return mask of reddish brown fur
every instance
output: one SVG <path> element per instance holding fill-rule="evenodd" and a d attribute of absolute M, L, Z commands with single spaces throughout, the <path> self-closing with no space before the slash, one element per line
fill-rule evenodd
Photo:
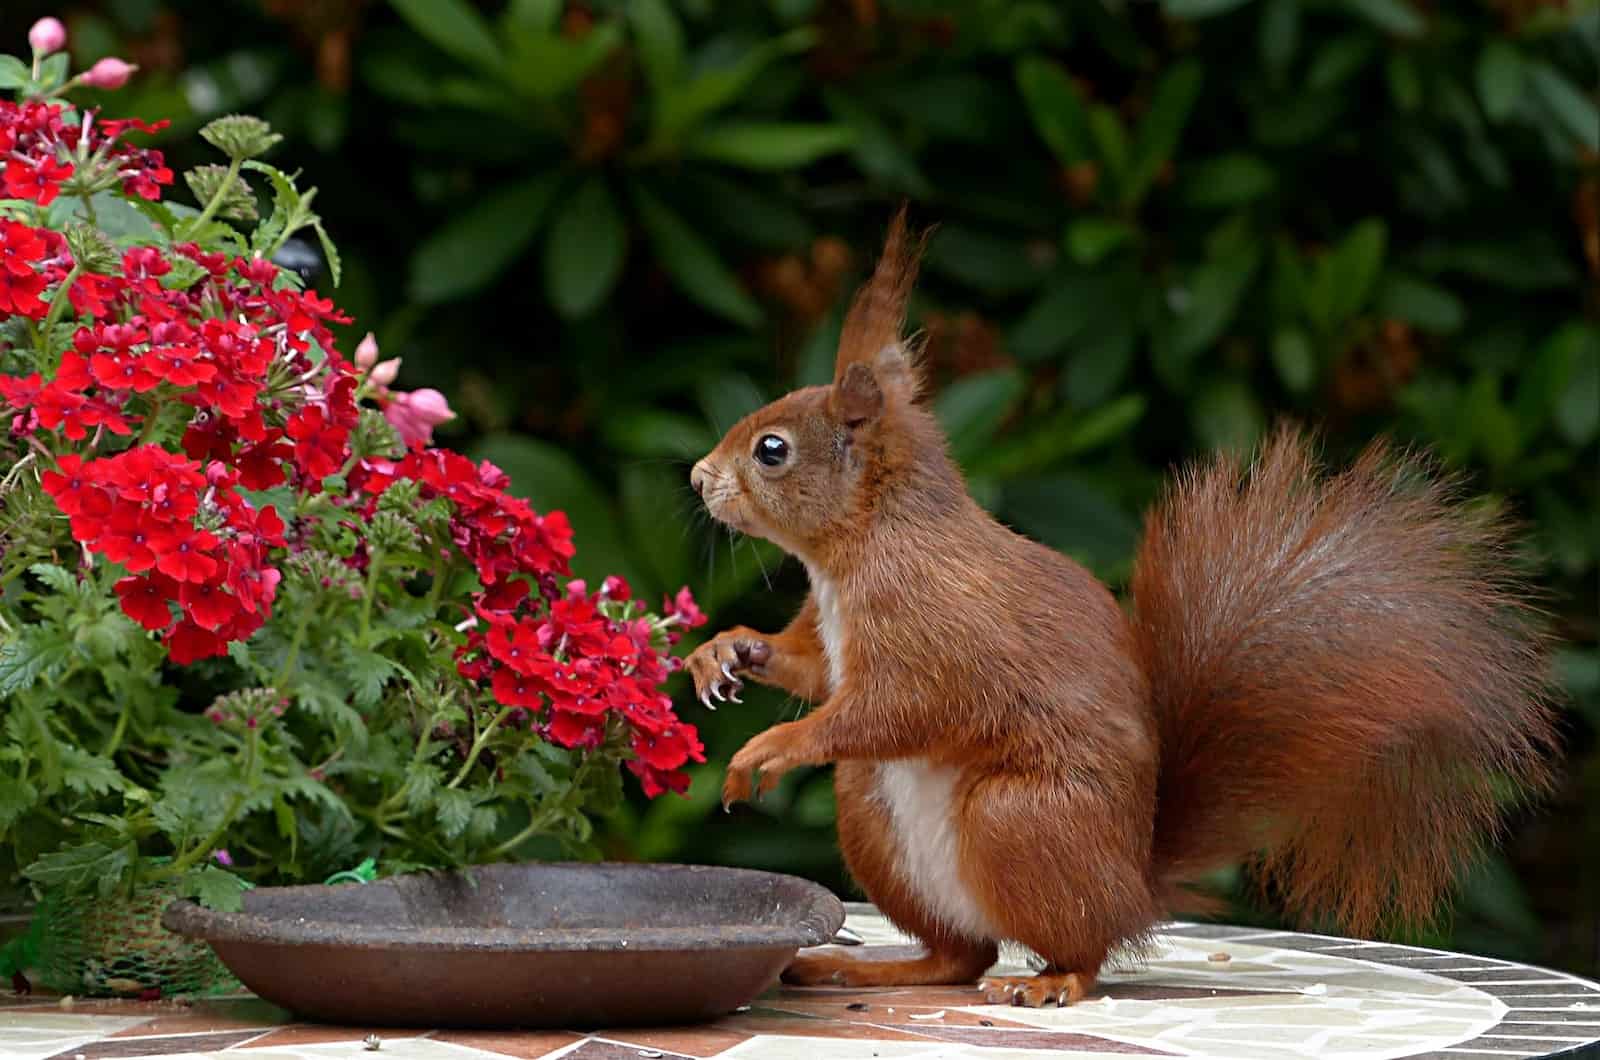
<path fill-rule="evenodd" d="M 1166 912 L 1183 881 L 1225 862 L 1258 854 L 1290 911 L 1325 914 L 1355 930 L 1425 911 L 1493 822 L 1489 773 L 1537 784 L 1550 734 L 1538 640 L 1527 632 L 1527 608 L 1502 563 L 1503 529 L 1471 515 L 1409 463 L 1374 451 L 1342 475 L 1319 480 L 1304 442 L 1282 433 L 1269 444 L 1244 488 L 1225 461 L 1188 474 L 1150 518 L 1137 563 L 1134 618 L 1081 566 L 1000 526 L 970 498 L 933 415 L 914 403 L 915 369 L 899 338 L 916 255 L 898 218 L 880 266 L 846 321 L 835 385 L 798 391 L 745 418 L 692 475 L 716 518 L 776 542 L 807 564 L 814 592 L 788 629 L 769 637 L 741 627 L 712 639 L 688 663 L 701 692 L 720 686 L 724 666 L 821 704 L 806 717 L 756 736 L 732 759 L 724 799 L 742 799 L 796 765 L 836 763 L 841 846 L 856 878 L 892 920 L 928 944 L 928 959 L 875 966 L 839 957 L 804 955 L 788 974 L 801 982 L 966 982 L 980 974 L 1001 939 L 1024 943 L 1050 962 L 1049 975 L 1017 996 L 1029 1004 L 1081 994 L 1112 947 L 1142 935 Z M 897 760 L 954 770 L 949 807 L 958 877 L 988 926 L 980 931 L 942 919 L 907 881 L 880 793 L 878 764 Z M 837 600 L 842 678 L 834 685 L 820 631 L 823 588 Z M 766 433 L 788 441 L 792 458 L 773 469 L 752 456 Z"/>

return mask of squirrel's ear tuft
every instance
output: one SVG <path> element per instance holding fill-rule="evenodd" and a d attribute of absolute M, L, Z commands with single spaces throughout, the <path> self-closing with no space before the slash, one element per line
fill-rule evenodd
<path fill-rule="evenodd" d="M 883 250 L 871 278 L 856 295 L 843 325 L 836 363 L 835 384 L 840 384 L 853 364 L 876 368 L 884 385 L 913 396 L 917 388 L 915 363 L 901 339 L 909 300 L 927 233 L 911 236 L 907 231 L 906 210 L 903 205 L 891 222 Z"/>
<path fill-rule="evenodd" d="M 846 427 L 855 428 L 874 419 L 881 413 L 884 402 L 884 393 L 868 364 L 858 362 L 850 365 L 833 385 L 829 403 L 830 411 Z"/>

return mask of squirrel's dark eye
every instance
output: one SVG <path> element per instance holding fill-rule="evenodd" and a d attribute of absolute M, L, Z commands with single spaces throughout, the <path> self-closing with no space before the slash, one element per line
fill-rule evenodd
<path fill-rule="evenodd" d="M 789 444 L 778 435 L 768 434 L 761 437 L 757 443 L 754 455 L 756 460 L 767 467 L 776 467 L 782 464 L 789 458 Z"/>

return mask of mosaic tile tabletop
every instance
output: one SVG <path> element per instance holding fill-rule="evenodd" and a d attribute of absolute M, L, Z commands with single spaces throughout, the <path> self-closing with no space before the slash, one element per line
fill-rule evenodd
<path fill-rule="evenodd" d="M 1168 924 L 1141 963 L 1109 967 L 1092 998 L 1069 1008 L 1026 1009 L 978 1004 L 968 988 L 844 989 L 774 989 L 748 1009 L 697 1027 L 595 1032 L 425 1031 L 307 1025 L 252 997 L 215 999 L 186 1006 L 167 1002 L 92 1002 L 21 996 L 0 1002 L 0 1060 L 98 1060 L 121 1057 L 238 1060 L 641 1060 L 810 1060 L 815 1057 L 842 1060 L 1015 1060 L 1064 1055 L 1078 1060 L 1179 1057 L 1243 1060 L 1428 1058 L 1432 1060 L 1511 1060 L 1524 1057 L 1600 1058 L 1600 983 L 1498 960 L 1328 937 L 1213 926 Z M 908 943 L 868 907 L 851 906 L 847 927 L 863 939 L 865 957 L 902 955 Z M 996 970 L 1023 972 L 1026 964 L 1007 959 Z"/>

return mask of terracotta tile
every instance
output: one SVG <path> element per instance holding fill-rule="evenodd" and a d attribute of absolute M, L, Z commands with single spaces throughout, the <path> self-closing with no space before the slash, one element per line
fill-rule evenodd
<path fill-rule="evenodd" d="M 640 1060 L 640 1046 L 600 1040 L 591 1038 L 569 1052 L 562 1054 L 561 1060 Z M 695 1060 L 682 1054 L 662 1051 L 662 1060 Z"/>
<path fill-rule="evenodd" d="M 185 1034 L 249 1029 L 254 1028 L 262 1034 L 291 1021 L 291 1016 L 268 1003 L 252 999 L 220 1005 L 201 1005 L 158 1014 L 148 1021 L 120 1033 L 117 1037 Z"/>
<path fill-rule="evenodd" d="M 359 1045 L 369 1035 L 377 1035 L 380 1039 L 397 1038 L 415 1038 L 427 1036 L 431 1032 L 413 1028 L 390 1028 L 372 1027 L 358 1028 L 308 1024 L 293 1024 L 273 1030 L 261 1037 L 253 1040 L 241 1047 L 245 1049 L 279 1047 L 347 1042 Z"/>
<path fill-rule="evenodd" d="M 429 1035 L 435 1040 L 514 1058 L 518 1060 L 537 1060 L 559 1049 L 584 1039 L 584 1035 L 562 1031 L 491 1031 L 445 1030 Z"/>
<path fill-rule="evenodd" d="M 712 1058 L 750 1039 L 752 1033 L 728 1028 L 720 1020 L 712 1025 L 653 1028 L 627 1028 L 594 1032 L 594 1037 L 631 1046 L 636 1049 L 657 1050 L 699 1058 Z"/>
<path fill-rule="evenodd" d="M 260 1035 L 260 1030 L 236 1031 L 222 1033 L 132 1038 L 112 1037 L 63 1051 L 49 1060 L 108 1060 L 119 1058 L 214 1052 L 233 1047 Z"/>

